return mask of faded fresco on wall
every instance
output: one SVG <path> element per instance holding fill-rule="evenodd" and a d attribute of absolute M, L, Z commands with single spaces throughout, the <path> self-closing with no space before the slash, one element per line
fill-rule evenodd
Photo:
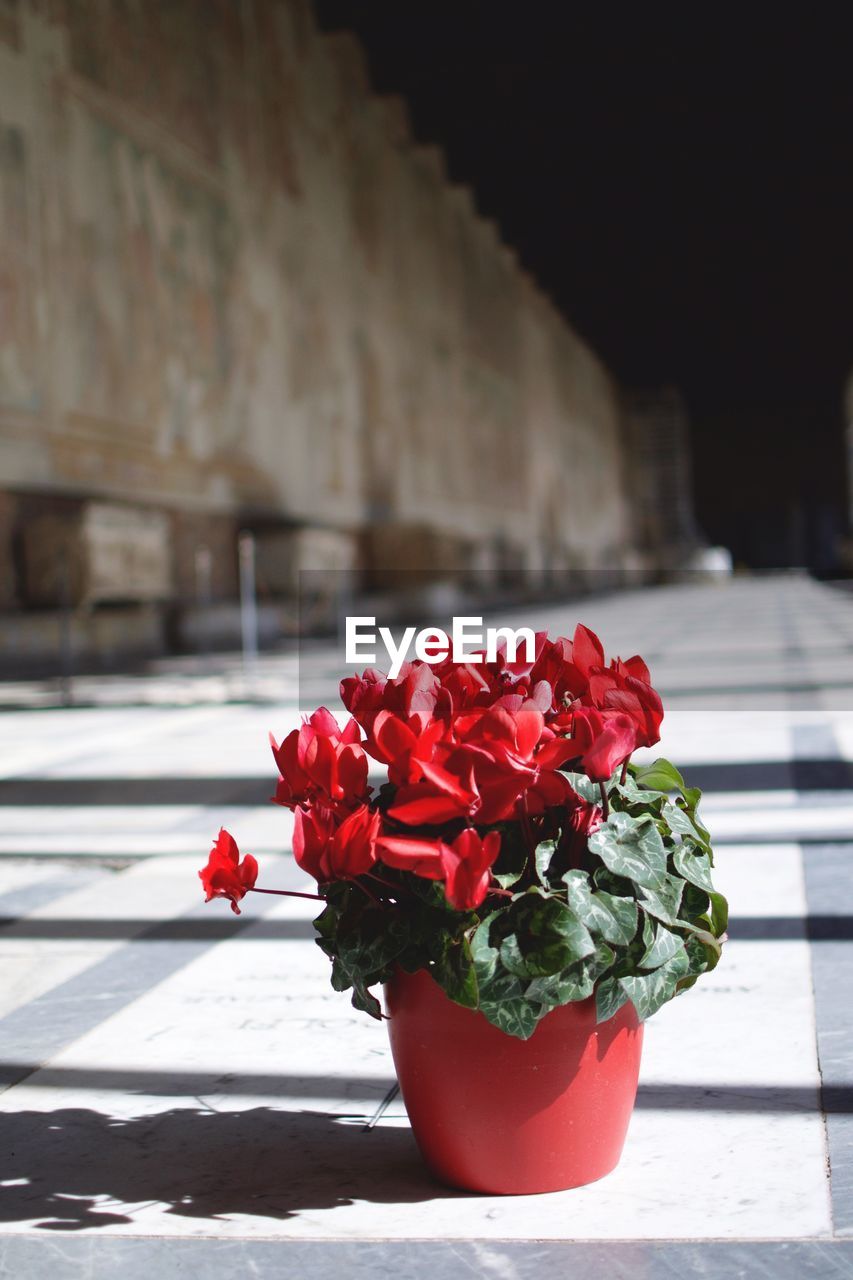
<path fill-rule="evenodd" d="M 65 7 L 72 69 L 84 79 L 113 94 L 161 124 L 213 164 L 219 159 L 221 142 L 219 122 L 220 70 L 214 53 L 224 43 L 217 39 L 221 20 L 242 7 L 227 0 L 224 5 L 214 0 L 170 0 L 167 4 L 153 0 L 74 0 Z"/>
<path fill-rule="evenodd" d="M 15 114 L 0 121 L 0 410 L 7 405 L 0 478 L 10 493 L 60 492 L 64 501 L 130 500 L 226 525 L 223 546 L 239 519 L 267 530 L 333 530 L 353 548 L 384 544 L 394 564 L 417 552 L 428 564 L 440 546 L 461 557 L 498 547 L 511 564 L 539 546 L 554 565 L 604 557 L 627 542 L 627 500 L 620 473 L 620 417 L 605 371 L 502 247 L 497 230 L 479 216 L 470 190 L 450 183 L 440 151 L 415 143 L 402 101 L 376 96 L 367 81 L 363 56 L 352 40 L 320 34 L 303 0 L 0 0 L 0 76 Z M 47 305 L 35 313 L 39 283 Z"/>
<path fill-rule="evenodd" d="M 19 128 L 5 127 L 0 120 L 0 406 L 32 411 L 38 404 L 35 377 L 35 334 L 33 310 L 33 285 L 27 211 L 27 173 L 24 137 Z"/>
<path fill-rule="evenodd" d="M 221 446 L 231 364 L 227 311 L 233 255 L 233 233 L 222 197 L 180 173 L 105 120 L 75 102 L 69 111 L 74 167 L 68 212 L 69 259 L 72 281 L 66 355 L 68 407 L 73 414 L 133 426 L 163 454 L 180 446 L 201 457 Z"/>
<path fill-rule="evenodd" d="M 19 43 L 18 0 L 0 0 L 0 43 L 4 43 L 17 48 Z"/>

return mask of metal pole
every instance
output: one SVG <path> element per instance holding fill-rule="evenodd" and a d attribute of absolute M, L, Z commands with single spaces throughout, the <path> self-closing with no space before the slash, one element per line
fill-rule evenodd
<path fill-rule="evenodd" d="M 196 600 L 199 616 L 199 639 L 198 648 L 205 665 L 210 656 L 211 640 L 208 628 L 209 624 L 209 611 L 212 598 L 212 567 L 213 559 L 211 549 L 204 544 L 196 548 L 195 557 L 195 572 Z"/>
<path fill-rule="evenodd" d="M 60 673 L 60 699 L 63 706 L 73 706 L 73 650 L 70 567 L 68 550 L 64 547 L 59 554 L 59 651 Z"/>
<path fill-rule="evenodd" d="M 255 538 L 249 531 L 242 531 L 238 538 L 241 627 L 244 677 L 247 694 L 254 693 L 256 680 L 258 651 L 258 619 L 255 576 Z"/>

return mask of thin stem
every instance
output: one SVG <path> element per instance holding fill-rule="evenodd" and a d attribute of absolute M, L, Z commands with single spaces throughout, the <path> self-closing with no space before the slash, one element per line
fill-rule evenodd
<path fill-rule="evenodd" d="M 276 890 L 253 887 L 247 891 L 280 896 L 290 896 L 300 898 L 322 901 L 327 901 L 322 895 L 293 891 Z"/>
<path fill-rule="evenodd" d="M 627 778 L 628 765 L 630 757 L 627 757 L 623 763 L 620 778 L 620 785 L 624 786 L 626 782 Z"/>
<path fill-rule="evenodd" d="M 500 896 L 512 898 L 513 894 L 510 890 L 499 887 L 490 887 L 487 896 Z"/>
<path fill-rule="evenodd" d="M 609 814 L 609 805 L 605 783 L 600 780 L 599 785 L 604 821 L 607 821 Z"/>
<path fill-rule="evenodd" d="M 521 825 L 527 853 L 528 857 L 535 849 L 536 843 L 533 839 L 532 829 L 528 809 L 526 792 L 522 797 L 521 806 Z"/>
<path fill-rule="evenodd" d="M 379 906 L 383 905 L 380 901 L 362 881 L 355 881 L 361 889 L 375 906 Z"/>
<path fill-rule="evenodd" d="M 398 894 L 403 886 L 390 882 L 373 872 L 368 871 L 363 874 L 367 876 L 379 884 L 397 894 Z"/>

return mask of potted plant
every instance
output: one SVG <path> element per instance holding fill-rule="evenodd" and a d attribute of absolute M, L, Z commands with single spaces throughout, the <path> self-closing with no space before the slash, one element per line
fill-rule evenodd
<path fill-rule="evenodd" d="M 520 1193 L 576 1186 L 603 1176 L 618 1163 L 635 1098 L 644 1020 L 716 965 L 725 936 L 728 906 L 711 881 L 711 841 L 697 813 L 699 795 L 665 759 L 639 768 L 630 755 L 658 741 L 663 708 L 641 658 L 607 662 L 598 636 L 579 625 L 572 640 L 537 634 L 533 661 L 509 661 L 504 650 L 491 661 L 413 661 L 392 680 L 373 669 L 341 681 L 341 698 L 351 717 L 343 726 L 323 707 L 272 749 L 280 774 L 275 800 L 295 812 L 293 846 L 296 862 L 316 880 L 324 907 L 314 923 L 335 990 L 352 990 L 352 1004 L 376 1018 L 384 1017 L 375 988 L 383 986 L 393 1057 L 413 1130 L 428 1165 L 443 1181 L 478 1191 Z M 257 864 L 222 830 L 201 876 L 208 897 L 230 897 L 234 911 L 257 877 Z M 376 791 L 368 784 L 368 758 L 384 766 L 388 778 Z"/>

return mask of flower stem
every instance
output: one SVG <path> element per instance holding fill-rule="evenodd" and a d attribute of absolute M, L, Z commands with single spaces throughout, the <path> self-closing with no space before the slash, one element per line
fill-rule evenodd
<path fill-rule="evenodd" d="M 323 895 L 292 891 L 265 889 L 254 887 L 247 891 L 280 896 L 290 896 L 300 898 L 322 901 L 326 901 Z"/>
<path fill-rule="evenodd" d="M 363 874 L 377 883 L 397 894 L 399 894 L 402 886 L 390 882 L 373 872 L 368 871 Z"/>
<path fill-rule="evenodd" d="M 599 785 L 602 805 L 603 817 L 604 821 L 607 821 L 609 814 L 609 803 L 605 783 L 600 780 Z"/>
<path fill-rule="evenodd" d="M 511 898 L 513 897 L 513 893 L 509 890 L 501 887 L 490 887 L 488 890 L 487 896 L 501 896 Z"/>
<path fill-rule="evenodd" d="M 360 880 L 354 882 L 357 883 L 359 887 L 366 895 L 374 905 L 381 906 L 382 904 L 373 892 Z"/>
<path fill-rule="evenodd" d="M 626 782 L 627 778 L 627 774 L 629 759 L 631 757 L 627 757 L 623 763 L 621 772 L 620 777 L 620 785 L 624 786 Z"/>

